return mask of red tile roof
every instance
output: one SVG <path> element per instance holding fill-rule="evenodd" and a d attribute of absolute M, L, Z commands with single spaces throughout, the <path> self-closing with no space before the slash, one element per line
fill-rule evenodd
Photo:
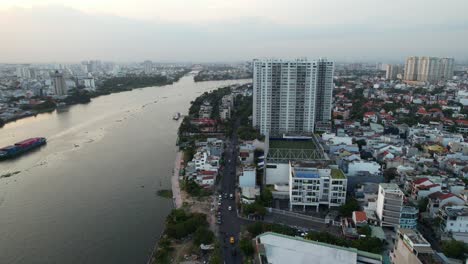
<path fill-rule="evenodd" d="M 424 182 L 430 180 L 427 178 L 420 178 L 415 180 L 414 179 L 413 184 L 420 184 Z"/>
<path fill-rule="evenodd" d="M 355 211 L 353 212 L 355 220 L 359 223 L 367 221 L 367 217 L 365 212 L 359 211 Z"/>

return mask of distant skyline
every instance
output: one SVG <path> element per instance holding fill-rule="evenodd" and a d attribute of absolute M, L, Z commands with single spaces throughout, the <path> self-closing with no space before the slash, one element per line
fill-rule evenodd
<path fill-rule="evenodd" d="M 468 18 L 465 13 L 468 8 L 468 0 L 437 1 L 433 0 L 392 1 L 370 0 L 291 0 L 287 1 L 259 0 L 214 1 L 210 0 L 189 1 L 179 0 L 168 1 L 154 0 L 41 0 L 39 6 L 36 0 L 1 0 L 0 5 L 0 63 L 74 62 L 87 59 L 97 59 L 122 62 L 150 60 L 159 61 L 225 62 L 250 60 L 254 58 L 275 57 L 293 58 L 298 57 L 324 57 L 338 61 L 362 61 L 403 62 L 406 56 L 423 56 L 454 57 L 457 62 L 468 60 Z"/>

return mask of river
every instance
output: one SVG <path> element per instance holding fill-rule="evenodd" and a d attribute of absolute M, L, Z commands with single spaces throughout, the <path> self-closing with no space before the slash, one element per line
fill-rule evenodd
<path fill-rule="evenodd" d="M 43 136 L 48 138 L 48 145 L 17 159 L 0 163 L 0 175 L 10 172 L 20 171 L 16 175 L 0 179 L 0 263 L 145 263 L 164 227 L 164 220 L 172 207 L 172 200 L 156 196 L 157 190 L 170 188 L 170 179 L 176 152 L 176 132 L 180 122 L 171 119 L 175 112 L 187 113 L 190 102 L 203 92 L 234 83 L 246 83 L 250 80 L 217 81 L 194 83 L 192 75 L 187 75 L 174 84 L 160 87 L 151 87 L 94 98 L 90 104 L 71 106 L 68 110 L 39 115 L 8 124 L 0 130 L 0 146 L 5 146 L 29 137 Z"/>

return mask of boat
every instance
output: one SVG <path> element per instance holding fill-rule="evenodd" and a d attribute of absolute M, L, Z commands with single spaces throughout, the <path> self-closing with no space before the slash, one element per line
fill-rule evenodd
<path fill-rule="evenodd" d="M 179 120 L 179 119 L 181 115 L 178 111 L 173 117 L 173 120 Z"/>
<path fill-rule="evenodd" d="M 31 138 L 18 142 L 13 145 L 0 148 L 0 160 L 3 160 L 16 157 L 41 146 L 46 144 L 46 138 L 42 137 L 37 137 L 35 138 Z"/>

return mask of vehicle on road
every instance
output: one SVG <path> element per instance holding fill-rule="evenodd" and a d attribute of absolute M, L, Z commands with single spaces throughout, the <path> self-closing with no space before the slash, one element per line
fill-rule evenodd
<path fill-rule="evenodd" d="M 230 211 L 232 211 L 232 206 L 229 206 L 228 209 Z"/>
<path fill-rule="evenodd" d="M 230 244 L 234 244 L 235 243 L 235 239 L 232 235 L 229 239 Z"/>
<path fill-rule="evenodd" d="M 232 201 L 234 199 L 234 195 L 231 193 L 229 196 Z"/>
<path fill-rule="evenodd" d="M 220 202 L 218 202 L 218 206 L 221 206 L 223 204 Z"/>

